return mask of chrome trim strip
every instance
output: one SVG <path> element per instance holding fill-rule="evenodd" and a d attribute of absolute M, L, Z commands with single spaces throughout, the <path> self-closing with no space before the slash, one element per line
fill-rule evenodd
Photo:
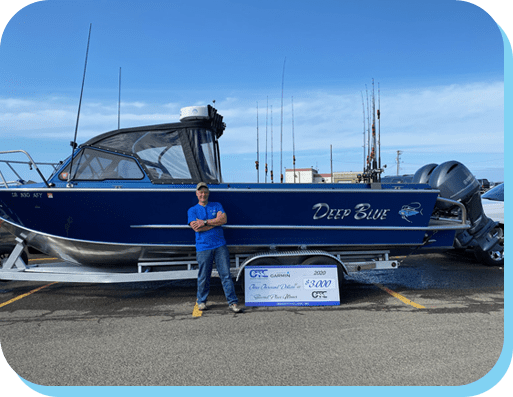
<path fill-rule="evenodd" d="M 232 229 L 264 229 L 287 230 L 291 229 L 300 230 L 378 230 L 387 231 L 402 230 L 415 231 L 448 230 L 458 230 L 470 228 L 470 225 L 457 224 L 455 225 L 423 226 L 419 227 L 407 226 L 380 226 L 374 227 L 370 226 L 366 227 L 358 226 L 316 226 L 294 225 L 223 225 L 223 228 Z M 188 229 L 191 227 L 187 225 L 131 225 L 131 228 L 160 229 Z"/>

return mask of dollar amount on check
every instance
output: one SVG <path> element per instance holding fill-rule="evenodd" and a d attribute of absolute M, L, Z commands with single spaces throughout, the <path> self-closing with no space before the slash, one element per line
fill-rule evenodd
<path fill-rule="evenodd" d="M 312 279 L 308 278 L 310 279 L 305 279 L 303 284 L 304 288 L 309 289 L 320 289 L 318 288 L 331 289 L 335 288 L 339 285 L 335 279 Z"/>

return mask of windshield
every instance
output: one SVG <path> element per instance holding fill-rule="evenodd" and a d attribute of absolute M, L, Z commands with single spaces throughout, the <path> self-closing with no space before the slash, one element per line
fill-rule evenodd
<path fill-rule="evenodd" d="M 104 139 L 94 144 L 104 148 L 118 150 L 138 156 L 144 166 L 145 166 L 152 181 L 161 180 L 187 180 L 192 178 L 180 138 L 179 131 L 157 131 L 141 131 L 118 134 Z"/>
<path fill-rule="evenodd" d="M 496 186 L 482 195 L 482 199 L 483 198 L 496 201 L 504 201 L 504 183 L 501 184 L 497 186 Z"/>
<path fill-rule="evenodd" d="M 134 159 L 129 157 L 112 153 L 108 153 L 103 151 L 85 148 L 75 158 L 71 167 L 70 163 L 59 175 L 59 179 L 63 180 L 67 180 L 71 168 L 73 174 L 71 180 L 78 180 L 99 181 L 112 179 L 115 180 L 139 180 L 144 178 L 144 174 Z"/>
<path fill-rule="evenodd" d="M 167 125 L 162 128 L 148 128 L 120 130 L 89 143 L 89 145 L 105 150 L 124 154 L 136 158 L 148 175 L 153 183 L 185 183 L 203 181 L 212 183 L 221 182 L 218 144 L 216 135 L 210 128 L 183 123 L 176 125 Z"/>

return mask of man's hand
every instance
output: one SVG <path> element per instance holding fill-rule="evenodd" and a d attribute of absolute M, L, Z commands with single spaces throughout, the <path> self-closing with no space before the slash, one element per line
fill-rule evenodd
<path fill-rule="evenodd" d="M 192 221 L 190 224 L 191 228 L 196 232 L 202 232 L 207 231 L 217 226 L 221 226 L 227 222 L 227 218 L 226 214 L 220 211 L 216 214 L 216 218 L 208 220 L 208 225 L 204 225 L 205 221 L 204 220 L 196 219 L 196 221 Z"/>
<path fill-rule="evenodd" d="M 190 224 L 190 225 L 195 232 L 199 232 L 208 230 L 212 228 L 212 227 L 208 225 L 204 225 L 204 220 L 196 219 L 196 221 L 192 221 Z"/>

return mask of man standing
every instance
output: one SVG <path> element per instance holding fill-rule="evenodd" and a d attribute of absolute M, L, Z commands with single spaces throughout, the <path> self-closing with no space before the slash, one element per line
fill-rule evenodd
<path fill-rule="evenodd" d="M 209 189 L 206 183 L 200 181 L 196 188 L 196 195 L 199 202 L 188 210 L 188 223 L 196 233 L 196 242 L 197 260 L 199 267 L 197 290 L 197 302 L 199 310 L 207 310 L 206 303 L 210 288 L 210 280 L 214 260 L 222 283 L 223 289 L 229 305 L 229 309 L 236 313 L 242 310 L 237 306 L 238 302 L 230 272 L 230 261 L 229 254 L 224 237 L 222 226 L 227 222 L 227 217 L 220 203 L 212 202 L 208 203 L 209 193 Z"/>

